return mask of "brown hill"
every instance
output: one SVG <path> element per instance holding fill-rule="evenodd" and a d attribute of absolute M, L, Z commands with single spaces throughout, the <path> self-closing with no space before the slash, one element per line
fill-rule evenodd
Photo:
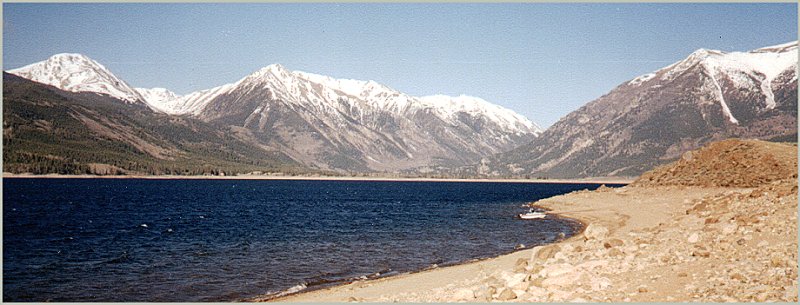
<path fill-rule="evenodd" d="M 633 184 L 639 186 L 662 186 L 671 185 L 717 187 L 756 187 L 768 182 L 786 179 L 796 179 L 798 175 L 798 149 L 796 144 L 777 143 L 754 140 L 729 139 L 712 143 L 698 150 L 686 152 L 678 161 L 658 167 L 641 175 Z"/>

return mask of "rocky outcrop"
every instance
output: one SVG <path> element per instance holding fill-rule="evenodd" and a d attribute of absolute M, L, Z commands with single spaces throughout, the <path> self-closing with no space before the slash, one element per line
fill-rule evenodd
<path fill-rule="evenodd" d="M 797 178 L 797 158 L 791 157 L 797 153 L 797 145 L 785 145 L 754 140 L 731 139 L 710 144 L 702 149 L 684 153 L 681 159 L 676 162 L 657 168 L 642 175 L 634 184 L 640 186 L 654 186 L 677 185 L 689 186 L 754 187 L 777 180 Z"/>

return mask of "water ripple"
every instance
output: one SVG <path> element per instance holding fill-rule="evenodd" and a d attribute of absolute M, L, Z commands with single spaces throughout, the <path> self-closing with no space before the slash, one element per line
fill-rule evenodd
<path fill-rule="evenodd" d="M 521 203 L 598 185 L 502 183 L 312 181 L 76 179 L 3 179 L 3 301 L 231 301 L 289 289 L 309 289 L 364 277 L 379 277 L 493 256 L 512 251 L 519 243 L 529 246 L 558 240 L 559 233 L 572 234 L 576 224 L 564 219 L 521 221 L 514 216 L 523 211 Z"/>

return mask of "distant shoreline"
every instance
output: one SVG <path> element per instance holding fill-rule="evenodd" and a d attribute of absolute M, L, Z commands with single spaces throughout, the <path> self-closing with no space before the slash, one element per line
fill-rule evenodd
<path fill-rule="evenodd" d="M 458 178 L 423 178 L 401 177 L 349 177 L 319 176 L 291 176 L 249 175 L 227 176 L 201 176 L 197 175 L 191 176 L 167 175 L 73 175 L 47 174 L 43 175 L 3 173 L 3 178 L 68 178 L 91 179 L 149 179 L 160 180 L 175 179 L 198 180 L 304 180 L 327 181 L 380 181 L 403 182 L 485 182 L 508 183 L 563 183 L 576 184 L 580 183 L 593 184 L 630 184 L 634 179 L 624 178 L 616 178 L 612 177 L 606 178 L 564 179 L 503 179 L 489 178 L 485 179 L 475 178 L 462 179 Z"/>

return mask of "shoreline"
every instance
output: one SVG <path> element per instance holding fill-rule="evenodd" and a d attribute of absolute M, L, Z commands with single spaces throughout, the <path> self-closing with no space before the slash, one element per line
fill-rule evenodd
<path fill-rule="evenodd" d="M 540 200 L 531 204 L 547 209 L 550 214 L 580 222 L 584 227 L 574 235 L 561 241 L 480 260 L 375 279 L 362 280 L 316 289 L 299 291 L 288 295 L 252 298 L 246 301 L 287 302 L 482 302 L 502 301 L 529 302 L 642 302 L 662 301 L 671 302 L 704 300 L 709 301 L 730 300 L 731 296 L 704 294 L 708 290 L 716 289 L 708 274 L 733 263 L 729 250 L 709 248 L 721 244 L 739 247 L 753 251 L 766 251 L 758 237 L 746 242 L 737 235 L 751 231 L 730 231 L 720 214 L 709 219 L 721 219 L 717 224 L 688 212 L 703 203 L 759 193 L 750 188 L 697 187 L 670 186 L 654 187 L 627 186 L 620 188 L 602 188 L 596 191 L 577 191 Z M 796 240 L 782 241 L 779 235 L 762 236 L 781 245 L 794 242 L 796 250 Z M 762 202 L 766 197 L 753 197 L 754 202 Z M 711 244 L 700 245 L 694 236 Z M 764 297 L 768 299 L 784 299 L 776 295 Z M 786 198 L 788 202 L 796 202 L 796 196 Z M 633 202 L 643 208 L 630 208 Z M 766 257 L 769 266 L 769 255 L 757 254 Z M 723 241 L 712 241 L 716 239 L 727 238 Z M 792 292 L 787 290 L 789 300 Z"/>
<path fill-rule="evenodd" d="M 140 179 L 163 180 L 292 180 L 315 181 L 375 181 L 398 182 L 477 182 L 506 183 L 552 183 L 575 184 L 630 184 L 635 179 L 629 178 L 618 178 L 614 177 L 604 178 L 562 179 L 522 179 L 472 178 L 427 178 L 405 177 L 379 177 L 321 176 L 253 175 L 223 176 L 191 176 L 169 175 L 73 175 L 51 174 L 38 175 L 32 174 L 23 174 L 3 173 L 2 178 L 21 178 L 28 179 L 32 178 L 63 179 Z"/>
<path fill-rule="evenodd" d="M 580 237 L 586 227 L 586 223 L 579 219 L 567 217 L 553 213 L 548 214 L 554 218 L 558 218 L 567 219 L 576 223 L 574 234 L 567 238 L 558 240 L 538 246 L 515 249 L 508 252 L 493 256 L 472 259 L 460 262 L 439 266 L 434 266 L 423 269 L 408 271 L 387 276 L 380 276 L 372 278 L 344 280 L 340 282 L 325 286 L 325 285 L 307 287 L 299 291 L 287 292 L 300 285 L 296 285 L 288 289 L 267 295 L 263 295 L 255 297 L 237 300 L 243 302 L 295 302 L 292 298 L 298 297 L 302 298 L 302 295 L 322 291 L 335 289 L 350 285 L 372 285 L 369 283 L 374 283 L 386 281 L 391 281 L 397 278 L 420 275 L 430 272 L 436 272 L 448 268 L 453 268 L 485 262 L 497 260 L 504 257 L 515 258 L 522 252 L 529 252 L 537 248 L 545 247 L 562 243 Z M 297 302 L 308 302 L 302 300 Z"/>
<path fill-rule="evenodd" d="M 472 264 L 477 264 L 486 261 L 496 259 L 503 256 L 510 256 L 516 253 L 532 249 L 534 248 L 525 248 L 512 250 L 511 252 L 505 253 L 495 256 L 471 259 L 466 261 L 440 266 L 430 267 L 423 269 L 403 272 L 386 276 L 380 276 L 372 278 L 362 279 L 344 280 L 327 286 L 321 285 L 316 285 L 294 292 L 287 293 L 291 288 L 268 295 L 259 296 L 236 301 L 237 302 L 286 302 L 286 299 L 290 299 L 294 297 L 301 297 L 301 295 L 331 289 L 335 289 L 339 287 L 358 284 L 367 285 L 374 282 L 386 281 L 390 281 L 398 277 L 411 276 L 428 272 L 434 272 L 438 270 Z M 567 240 L 564 240 L 551 243 L 556 244 Z M 552 244 L 546 244 L 542 246 L 551 245 Z M 291 303 L 296 301 L 287 301 Z M 576 236 L 581 233 L 576 233 Z M 294 287 L 301 285 L 295 285 Z"/>
<path fill-rule="evenodd" d="M 266 295 L 243 300 L 247 302 L 297 302 L 301 303 L 312 302 L 370 302 L 362 298 L 352 297 L 346 300 L 337 300 L 324 298 L 327 293 L 339 293 L 343 290 L 352 291 L 361 288 L 372 287 L 373 285 L 390 284 L 394 281 L 415 281 L 417 277 L 437 277 L 438 273 L 450 273 L 461 274 L 476 267 L 481 270 L 494 267 L 498 263 L 502 264 L 536 256 L 538 252 L 545 248 L 557 247 L 562 244 L 581 241 L 583 238 L 583 234 L 590 222 L 588 216 L 581 214 L 570 214 L 566 212 L 560 212 L 551 204 L 542 203 L 549 199 L 570 195 L 580 191 L 569 193 L 542 199 L 535 202 L 529 202 L 530 206 L 546 210 L 549 215 L 574 221 L 578 224 L 578 230 L 570 237 L 547 244 L 515 250 L 511 252 L 491 257 L 482 258 L 450 265 L 407 272 L 390 276 L 371 279 L 359 280 L 337 284 L 329 287 L 309 288 L 281 295 L 280 293 L 267 296 Z M 457 281 L 450 278 L 449 281 Z M 323 294 L 321 300 L 319 294 Z"/>
<path fill-rule="evenodd" d="M 371 285 L 389 284 L 393 281 L 405 281 L 419 277 L 436 277 L 438 273 L 457 273 L 462 274 L 466 271 L 477 268 L 483 270 L 497 263 L 505 263 L 535 256 L 537 251 L 544 248 L 581 240 L 583 234 L 588 224 L 588 219 L 580 215 L 567 215 L 557 212 L 554 207 L 540 202 L 555 197 L 570 195 L 567 194 L 546 198 L 536 202 L 529 202 L 530 207 L 544 208 L 550 216 L 569 219 L 578 223 L 580 228 L 568 238 L 544 245 L 521 249 L 491 257 L 483 258 L 451 265 L 408 272 L 390 276 L 363 280 L 357 280 L 338 284 L 328 287 L 311 288 L 289 293 L 257 297 L 243 300 L 253 302 L 344 302 L 344 300 L 319 299 L 319 294 L 336 293 L 342 290 L 352 291 L 359 288 L 373 287 Z M 364 302 L 364 298 L 352 297 L 346 302 Z"/>

